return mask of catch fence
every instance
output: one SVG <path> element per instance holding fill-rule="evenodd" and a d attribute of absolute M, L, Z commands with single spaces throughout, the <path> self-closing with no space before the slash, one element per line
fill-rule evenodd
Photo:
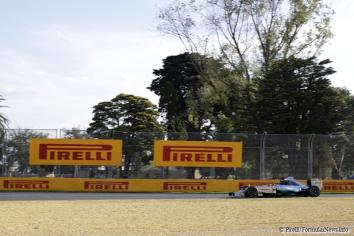
<path fill-rule="evenodd" d="M 301 179 L 311 178 L 332 179 L 347 179 L 354 175 L 354 136 L 342 135 L 318 135 L 312 134 L 308 135 L 294 134 L 247 134 L 225 133 L 160 133 L 126 132 L 106 131 L 92 136 L 83 130 L 39 130 L 9 129 L 0 144 L 0 175 L 4 177 L 12 176 L 17 177 L 41 177 L 46 176 L 56 177 L 91 178 L 171 179 L 182 178 L 211 179 L 277 179 L 282 177 L 291 176 Z M 123 163 L 120 167 L 98 166 L 29 166 L 29 138 L 67 138 L 86 139 L 90 138 L 111 139 L 123 139 Z M 153 140 L 220 141 L 243 141 L 243 153 L 242 168 L 194 168 L 172 167 L 157 167 L 153 165 Z"/>

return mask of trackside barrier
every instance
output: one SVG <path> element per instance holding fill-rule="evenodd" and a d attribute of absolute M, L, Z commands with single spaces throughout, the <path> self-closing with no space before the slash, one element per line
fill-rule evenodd
<path fill-rule="evenodd" d="M 223 192 L 229 192 L 238 190 L 241 186 L 248 185 L 261 185 L 274 184 L 278 182 L 278 180 L 203 180 L 175 179 L 89 179 L 67 178 L 0 178 L 0 191 L 53 191 L 96 192 L 188 192 L 192 193 Z M 354 180 L 324 180 L 322 192 L 354 193 Z"/>
<path fill-rule="evenodd" d="M 237 187 L 235 181 L 215 180 L 206 180 L 166 179 L 89 179 L 67 178 L 0 178 L 0 190 L 11 191 L 70 191 L 93 192 L 226 192 Z"/>

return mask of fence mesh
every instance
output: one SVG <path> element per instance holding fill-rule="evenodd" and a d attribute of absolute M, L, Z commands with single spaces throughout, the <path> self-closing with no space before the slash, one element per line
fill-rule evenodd
<path fill-rule="evenodd" d="M 45 177 L 110 178 L 192 178 L 215 179 L 271 179 L 291 176 L 301 179 L 313 177 L 324 179 L 346 179 L 354 176 L 354 136 L 342 135 L 254 134 L 216 133 L 156 133 L 104 131 L 99 136 L 91 137 L 85 130 L 27 130 L 7 130 L 5 138 L 0 142 L 0 176 L 32 177 L 36 176 Z M 85 139 L 89 138 L 112 139 L 123 139 L 123 162 L 121 167 L 95 166 L 29 166 L 29 138 L 68 138 Z M 153 165 L 153 146 L 154 140 L 178 140 L 201 141 L 243 141 L 243 159 L 241 168 L 193 168 L 171 167 L 157 167 Z"/>

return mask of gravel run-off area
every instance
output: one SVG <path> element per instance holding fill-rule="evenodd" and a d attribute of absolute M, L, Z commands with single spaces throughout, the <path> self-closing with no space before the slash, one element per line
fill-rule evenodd
<path fill-rule="evenodd" d="M 83 200 L 61 201 L 0 201 L 0 235 L 93 235 L 97 236 L 110 235 L 254 235 L 285 235 L 280 233 L 280 227 L 347 227 L 352 231 L 348 235 L 354 235 L 354 197 L 338 198 L 309 198 L 302 197 L 298 198 L 221 199 L 174 199 L 152 200 Z"/>

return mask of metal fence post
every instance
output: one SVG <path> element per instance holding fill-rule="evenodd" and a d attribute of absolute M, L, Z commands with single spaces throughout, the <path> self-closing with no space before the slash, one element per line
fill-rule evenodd
<path fill-rule="evenodd" d="M 313 174 L 313 143 L 315 135 L 313 134 L 311 134 L 309 138 L 308 145 L 308 157 L 307 174 L 307 178 L 312 178 Z"/>
<path fill-rule="evenodd" d="M 2 162 L 2 168 L 1 173 L 2 173 L 1 177 L 2 176 L 6 177 L 6 164 L 7 166 L 5 151 L 5 145 L 4 140 L 1 144 L 0 142 L 0 149 L 1 149 L 0 153 L 0 157 Z"/>
<path fill-rule="evenodd" d="M 211 167 L 213 168 L 210 168 L 210 175 L 211 179 L 215 179 L 216 177 L 215 171 L 215 167 Z"/>
<path fill-rule="evenodd" d="M 162 179 L 165 179 L 166 178 L 165 173 L 165 167 L 160 167 L 160 175 Z"/>
<path fill-rule="evenodd" d="M 74 178 L 77 178 L 79 169 L 77 168 L 79 168 L 76 164 L 74 167 Z"/>
<path fill-rule="evenodd" d="M 261 136 L 260 145 L 260 164 L 259 168 L 260 172 L 259 173 L 260 179 L 265 179 L 265 149 L 266 137 L 267 133 L 266 132 Z"/>
<path fill-rule="evenodd" d="M 3 158 L 2 156 L 4 170 L 3 171 L 3 175 L 4 177 L 8 177 L 8 163 L 9 159 L 8 161 L 7 145 L 7 140 L 5 140 L 3 144 Z"/>

